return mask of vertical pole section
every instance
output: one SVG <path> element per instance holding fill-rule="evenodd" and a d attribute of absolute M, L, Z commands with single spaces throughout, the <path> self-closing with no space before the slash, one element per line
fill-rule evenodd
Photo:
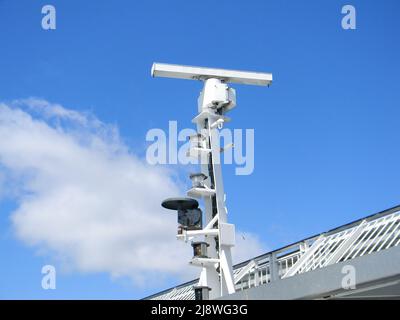
<path fill-rule="evenodd" d="M 231 251 L 231 247 L 224 244 L 221 233 L 221 223 L 227 223 L 227 213 L 225 207 L 225 196 L 222 176 L 221 159 L 221 153 L 219 131 L 215 129 L 210 130 L 211 148 L 211 152 L 213 164 L 214 180 L 214 184 L 217 210 L 219 217 L 218 221 L 219 237 L 219 245 L 220 265 L 221 273 L 220 271 L 221 283 L 221 295 L 231 294 L 235 292 L 234 285 L 232 260 Z"/>
<path fill-rule="evenodd" d="M 216 110 L 207 105 L 203 105 L 204 99 L 200 98 L 198 108 L 199 114 L 205 113 L 201 120 L 197 121 L 197 130 L 206 138 L 206 147 L 211 150 L 205 157 L 201 157 L 201 172 L 209 178 L 205 180 L 205 185 L 214 191 L 214 195 L 204 196 L 205 212 L 205 226 L 218 214 L 217 227 L 219 231 L 218 236 L 209 235 L 205 236 L 205 240 L 208 244 L 208 257 L 219 259 L 219 265 L 208 265 L 203 267 L 200 278 L 201 285 L 206 285 L 211 288 L 210 295 L 210 299 L 214 299 L 235 292 L 232 268 L 231 246 L 221 244 L 221 223 L 227 223 L 227 214 L 225 209 L 224 190 L 222 176 L 220 150 L 220 141 L 218 129 L 212 127 L 213 123 L 220 117 Z M 222 82 L 217 79 L 209 79 L 204 82 L 204 87 L 201 95 L 208 98 L 208 102 L 214 91 L 215 85 Z"/>
<path fill-rule="evenodd" d="M 219 275 L 216 269 L 211 265 L 205 265 L 202 269 L 200 277 L 199 285 L 203 286 L 207 286 L 211 289 L 209 294 L 210 299 L 215 299 L 221 296 L 220 283 L 219 279 Z M 205 235 L 205 241 L 208 245 L 207 253 L 209 258 L 214 258 L 218 259 L 218 247 L 217 242 L 215 236 Z M 205 226 L 213 219 L 214 215 L 213 205 L 213 201 L 212 197 L 208 196 L 204 197 L 205 217 Z M 210 174 L 209 160 L 201 156 L 201 172 L 209 178 L 204 181 L 204 183 L 208 188 L 212 189 L 214 188 Z M 208 120 L 207 118 L 197 124 L 197 131 L 203 134 L 208 132 Z M 206 135 L 206 147 L 210 148 L 209 144 L 209 140 Z"/>
<path fill-rule="evenodd" d="M 279 278 L 279 267 L 276 252 L 272 252 L 270 255 L 270 276 L 270 282 L 277 281 Z"/>

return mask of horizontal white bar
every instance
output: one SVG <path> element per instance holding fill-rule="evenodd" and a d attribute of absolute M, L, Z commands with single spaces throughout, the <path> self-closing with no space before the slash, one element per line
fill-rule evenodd
<path fill-rule="evenodd" d="M 217 229 L 204 229 L 202 230 L 188 230 L 186 233 L 188 237 L 195 236 L 208 235 L 212 236 L 213 235 L 218 235 L 219 230 Z"/>
<path fill-rule="evenodd" d="M 197 258 L 193 258 L 190 262 L 190 264 L 197 265 L 206 265 L 215 264 L 220 262 L 220 260 L 215 258 L 201 258 L 195 257 Z"/>
<path fill-rule="evenodd" d="M 211 78 L 215 78 L 220 79 L 227 83 L 234 83 L 265 86 L 272 84 L 272 73 L 267 73 L 244 71 L 220 69 L 200 67 L 178 65 L 158 63 L 154 63 L 151 70 L 151 75 L 154 77 L 164 77 L 197 80 L 205 80 Z"/>

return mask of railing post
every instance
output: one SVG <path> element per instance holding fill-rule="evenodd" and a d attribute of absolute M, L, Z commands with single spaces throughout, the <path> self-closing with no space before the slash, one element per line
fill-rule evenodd
<path fill-rule="evenodd" d="M 304 241 L 300 243 L 300 250 L 301 254 L 305 253 L 309 248 L 309 246 L 307 242 L 305 241 Z"/>
<path fill-rule="evenodd" d="M 278 264 L 276 252 L 272 252 L 270 255 L 270 280 L 271 282 L 275 281 L 279 279 L 279 266 Z"/>

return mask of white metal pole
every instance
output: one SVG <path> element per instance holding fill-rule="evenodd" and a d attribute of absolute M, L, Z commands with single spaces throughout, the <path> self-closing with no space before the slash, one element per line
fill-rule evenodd
<path fill-rule="evenodd" d="M 208 106 L 202 104 L 203 99 L 199 99 L 199 104 L 198 108 L 199 114 L 204 113 L 210 114 L 204 117 L 200 117 L 197 126 L 198 133 L 204 134 L 206 141 L 206 147 L 212 151 L 205 157 L 201 158 L 201 172 L 208 177 L 205 182 L 206 186 L 216 192 L 212 195 L 204 197 L 205 207 L 205 224 L 207 225 L 213 220 L 217 221 L 219 231 L 217 236 L 206 236 L 205 239 L 209 246 L 208 254 L 209 258 L 216 258 L 220 261 L 216 269 L 213 265 L 203 268 L 202 274 L 199 285 L 205 285 L 211 288 L 210 297 L 212 299 L 234 292 L 232 265 L 230 246 L 222 245 L 221 240 L 220 223 L 227 223 L 227 214 L 225 208 L 225 195 L 223 185 L 221 165 L 219 132 L 217 128 L 211 129 L 215 120 L 221 116 Z M 201 96 L 212 97 L 205 100 L 212 100 L 214 86 L 222 82 L 218 79 L 209 79 L 204 82 L 204 87 Z M 218 215 L 218 219 L 214 218 Z"/>

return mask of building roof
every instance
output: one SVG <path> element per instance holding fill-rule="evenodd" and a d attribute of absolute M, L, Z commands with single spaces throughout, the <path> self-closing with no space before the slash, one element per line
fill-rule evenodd
<path fill-rule="evenodd" d="M 375 254 L 393 247 L 397 247 L 400 243 L 400 205 L 392 208 L 376 213 L 341 226 L 291 244 L 240 263 L 234 266 L 234 273 L 236 292 L 247 290 L 251 288 L 269 284 L 276 281 L 293 277 L 312 271 L 324 268 L 368 255 Z M 144 299 L 157 300 L 194 300 L 194 294 L 193 286 L 199 281 L 195 279 L 172 288 L 167 289 L 147 297 Z"/>

